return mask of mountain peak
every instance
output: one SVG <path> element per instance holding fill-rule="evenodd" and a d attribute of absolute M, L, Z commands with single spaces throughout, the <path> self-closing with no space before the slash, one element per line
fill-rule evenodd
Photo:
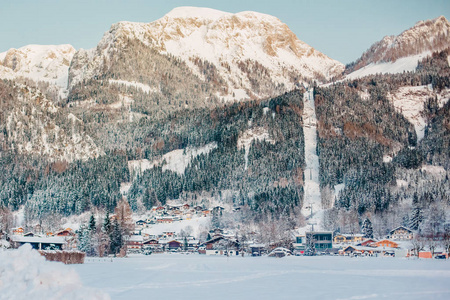
<path fill-rule="evenodd" d="M 225 12 L 219 10 L 208 8 L 200 7 L 196 7 L 185 6 L 179 7 L 173 9 L 162 18 L 174 18 L 172 19 L 181 18 L 198 18 L 216 20 L 224 16 L 231 15 L 231 13 Z"/>
<path fill-rule="evenodd" d="M 72 68 L 71 85 L 81 81 L 87 76 L 92 76 L 104 69 L 101 65 L 109 61 L 112 55 L 130 50 L 130 43 L 137 41 L 147 49 L 182 60 L 196 77 L 208 84 L 212 77 L 215 84 L 220 83 L 218 97 L 237 100 L 255 98 L 264 98 L 297 88 L 306 80 L 325 80 L 342 73 L 344 66 L 340 63 L 331 59 L 300 40 L 285 24 L 276 17 L 252 11 L 230 13 L 208 8 L 194 7 L 180 7 L 174 9 L 158 20 L 148 23 L 121 22 L 113 25 L 100 41 L 95 52 L 94 62 L 90 62 L 88 54 L 76 56 L 84 59 L 78 68 Z M 146 50 L 138 50 L 142 53 Z"/>
<path fill-rule="evenodd" d="M 68 69 L 73 56 L 76 51 L 72 45 L 66 44 L 61 45 L 29 45 L 16 49 L 12 48 L 7 51 L 0 54 L 0 66 L 2 66 L 0 73 L 0 78 L 10 78 L 16 76 L 22 76 L 37 81 L 45 81 L 55 85 L 63 89 L 67 88 L 67 79 Z"/>
<path fill-rule="evenodd" d="M 386 36 L 380 41 L 373 44 L 352 66 L 348 68 L 347 73 L 358 70 L 371 64 L 388 63 L 393 63 L 400 59 L 410 57 L 412 58 L 417 57 L 415 67 L 417 64 L 417 59 L 420 59 L 432 52 L 441 51 L 450 47 L 450 24 L 444 15 L 431 20 L 419 21 L 412 27 L 404 31 L 397 36 Z"/>

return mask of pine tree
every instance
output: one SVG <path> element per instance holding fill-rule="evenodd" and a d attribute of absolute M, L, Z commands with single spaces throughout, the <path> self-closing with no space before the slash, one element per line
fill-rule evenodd
<path fill-rule="evenodd" d="M 112 231 L 110 235 L 110 246 L 111 252 L 115 255 L 119 253 L 123 245 L 123 241 L 122 230 L 121 230 L 119 222 L 116 220 L 114 220 L 112 226 Z"/>
<path fill-rule="evenodd" d="M 364 235 L 365 238 L 373 238 L 373 230 L 372 223 L 367 217 L 363 222 L 361 230 Z"/>
<path fill-rule="evenodd" d="M 306 238 L 305 253 L 306 256 L 314 256 L 316 252 L 315 245 L 315 241 L 314 237 L 312 233 L 308 234 L 306 234 Z"/>
<path fill-rule="evenodd" d="M 423 214 L 422 209 L 421 209 L 419 204 L 417 203 L 415 203 L 412 210 L 412 215 L 410 221 L 410 228 L 413 230 L 418 230 L 423 220 Z"/>
<path fill-rule="evenodd" d="M 92 213 L 90 218 L 89 225 L 89 229 L 92 233 L 96 231 L 96 223 L 95 218 L 93 214 Z"/>
<path fill-rule="evenodd" d="M 112 228 L 110 219 L 109 212 L 106 212 L 106 213 L 102 227 L 103 232 L 109 235 L 111 232 Z"/>
<path fill-rule="evenodd" d="M 92 242 L 90 234 L 90 231 L 85 225 L 81 225 L 78 231 L 77 232 L 77 237 L 78 241 L 77 246 L 79 250 L 91 255 L 92 251 Z"/>

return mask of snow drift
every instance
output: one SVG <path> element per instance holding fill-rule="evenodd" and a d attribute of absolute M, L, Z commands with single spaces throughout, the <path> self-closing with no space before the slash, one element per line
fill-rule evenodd
<path fill-rule="evenodd" d="M 108 295 L 101 291 L 89 288 L 83 287 L 80 279 L 76 271 L 61 263 L 49 262 L 28 244 L 26 244 L 17 250 L 0 252 L 0 299 L 13 299 L 17 300 L 26 299 L 53 299 L 82 300 L 86 299 L 97 300 L 107 300 L 111 298 Z"/>

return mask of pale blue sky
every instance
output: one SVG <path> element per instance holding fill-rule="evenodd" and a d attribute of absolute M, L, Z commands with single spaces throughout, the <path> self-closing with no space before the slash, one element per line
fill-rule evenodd
<path fill-rule="evenodd" d="M 179 6 L 191 6 L 208 7 L 235 13 L 250 10 L 273 15 L 288 25 L 299 38 L 325 54 L 344 63 L 348 63 L 355 60 L 372 44 L 386 35 L 398 34 L 414 25 L 417 21 L 434 18 L 444 15 L 447 19 L 450 15 L 450 0 L 379 0 L 375 1 L 339 0 L 226 0 L 216 1 L 194 0 L 129 0 L 125 1 L 113 0 L 71 0 L 0 0 L 0 52 L 30 44 L 71 44 L 76 48 L 93 48 L 112 24 L 120 21 L 151 22 L 161 17 L 172 9 Z"/>

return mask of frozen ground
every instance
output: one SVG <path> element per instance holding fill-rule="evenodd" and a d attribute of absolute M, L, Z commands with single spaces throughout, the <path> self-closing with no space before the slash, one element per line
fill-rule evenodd
<path fill-rule="evenodd" d="M 112 299 L 226 299 L 345 299 L 450 299 L 450 261 L 434 260 L 411 260 L 396 258 L 305 257 L 288 257 L 282 258 L 256 257 L 223 257 L 175 254 L 161 254 L 146 256 L 137 255 L 127 258 L 108 260 L 90 259 L 83 265 L 73 266 L 82 279 L 83 285 L 102 290 L 110 295 Z"/>

